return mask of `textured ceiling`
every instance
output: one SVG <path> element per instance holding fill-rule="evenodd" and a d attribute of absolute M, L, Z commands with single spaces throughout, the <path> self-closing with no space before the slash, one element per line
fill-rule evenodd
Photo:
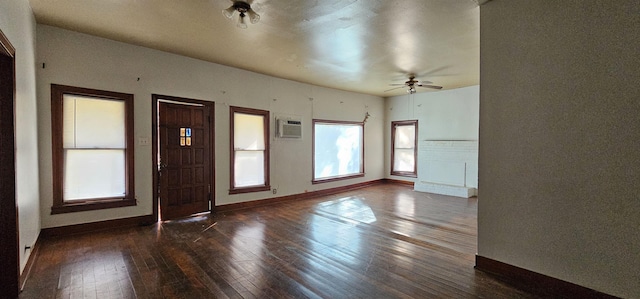
<path fill-rule="evenodd" d="M 233 3 L 228 0 L 30 0 L 37 22 L 124 42 L 156 49 L 278 77 L 316 85 L 380 96 L 403 95 L 406 91 L 404 87 L 386 93 L 392 83 L 405 82 L 409 73 L 416 73 L 419 80 L 427 80 L 449 89 L 479 84 L 479 0 L 312 0 L 299 1 L 253 0 L 251 5 L 261 17 L 261 21 L 244 29 L 236 27 L 237 12 L 233 21 L 224 17 L 221 11 Z M 430 91 L 419 87 L 418 92 Z"/>

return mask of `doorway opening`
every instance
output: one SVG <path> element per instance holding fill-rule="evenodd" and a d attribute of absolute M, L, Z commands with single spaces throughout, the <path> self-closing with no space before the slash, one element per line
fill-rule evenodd
<path fill-rule="evenodd" d="M 20 257 L 18 225 L 18 209 L 16 200 L 15 181 L 15 127 L 14 123 L 15 107 L 15 49 L 0 29 L 0 166 L 0 214 L 0 249 L 2 253 L 0 257 L 0 279 L 0 293 L 10 298 L 17 298 L 20 287 Z"/>

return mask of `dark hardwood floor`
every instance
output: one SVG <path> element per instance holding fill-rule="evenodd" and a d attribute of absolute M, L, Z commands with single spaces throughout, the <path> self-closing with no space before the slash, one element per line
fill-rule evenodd
<path fill-rule="evenodd" d="M 20 298 L 534 298 L 534 296 L 510 287 L 473 268 L 476 250 L 477 198 L 465 199 L 415 192 L 409 186 L 394 184 L 382 184 L 316 199 L 293 201 L 244 210 L 200 216 L 143 227 L 115 230 L 43 240 L 40 253 Z"/>

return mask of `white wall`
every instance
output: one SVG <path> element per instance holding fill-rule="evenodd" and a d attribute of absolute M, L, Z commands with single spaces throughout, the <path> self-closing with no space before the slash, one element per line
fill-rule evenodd
<path fill-rule="evenodd" d="M 0 1 L 0 28 L 5 34 L 16 50 L 15 62 L 16 74 L 15 130 L 16 138 L 16 195 L 19 214 L 20 263 L 22 271 L 30 254 L 30 250 L 22 250 L 27 246 L 33 246 L 39 234 L 40 228 L 38 175 L 38 158 L 37 121 L 35 59 L 35 20 L 28 2 L 24 0 L 18 1 Z M 11 167 L 6 164 L 1 167 Z"/>
<path fill-rule="evenodd" d="M 425 173 L 421 169 L 423 165 L 418 165 L 418 179 L 394 176 L 390 176 L 391 125 L 392 121 L 417 119 L 419 127 L 418 142 L 420 147 L 424 147 L 424 140 L 478 140 L 479 106 L 479 86 L 472 86 L 458 89 L 439 91 L 425 92 L 392 97 L 386 99 L 385 109 L 387 120 L 385 124 L 385 175 L 390 178 L 415 182 L 420 178 L 439 174 Z M 419 163 L 424 159 L 419 158 Z"/>
<path fill-rule="evenodd" d="M 52 196 L 50 83 L 130 93 L 135 95 L 135 137 L 151 137 L 151 93 L 206 100 L 215 102 L 216 205 L 220 205 L 300 193 L 384 178 L 383 99 L 378 97 L 328 89 L 281 79 L 149 49 L 91 36 L 44 25 L 37 25 L 38 65 L 46 64 L 45 68 L 38 68 L 38 89 L 39 119 L 41 200 L 42 228 L 152 214 L 152 169 L 151 146 L 135 145 L 135 171 L 137 206 L 95 211 L 50 215 Z M 238 106 L 269 110 L 272 116 L 299 116 L 303 123 L 303 140 L 272 139 L 271 156 L 271 185 L 279 190 L 276 196 L 269 192 L 229 195 L 229 106 Z M 311 118 L 356 121 L 362 121 L 367 110 L 374 116 L 365 125 L 365 177 L 316 185 L 311 185 Z M 273 139 L 275 127 L 271 127 Z"/>
<path fill-rule="evenodd" d="M 640 61 L 638 54 L 640 47 L 640 6 L 635 0 L 599 1 L 594 0 L 532 1 L 494 0 L 481 6 L 480 164 L 479 177 L 478 254 L 482 256 L 624 298 L 640 298 Z"/>

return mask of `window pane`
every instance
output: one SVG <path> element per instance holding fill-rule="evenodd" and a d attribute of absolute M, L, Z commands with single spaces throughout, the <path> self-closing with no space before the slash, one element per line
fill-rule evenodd
<path fill-rule="evenodd" d="M 262 186 L 265 185 L 264 168 L 264 151 L 235 151 L 234 172 L 234 187 Z"/>
<path fill-rule="evenodd" d="M 401 148 L 410 149 L 414 148 L 415 142 L 415 125 L 407 125 L 405 126 L 397 126 L 395 132 L 395 148 Z"/>
<path fill-rule="evenodd" d="M 264 131 L 264 116 L 258 115 L 253 115 L 238 113 L 234 113 L 234 148 L 240 150 L 265 150 Z"/>
<path fill-rule="evenodd" d="M 65 201 L 71 201 L 81 199 L 86 199 L 112 197 L 123 197 L 125 194 L 125 150 L 65 150 L 65 164 L 64 193 L 63 197 Z"/>
<path fill-rule="evenodd" d="M 69 95 L 63 95 L 63 106 L 62 104 L 63 112 L 63 148 L 75 148 L 76 143 L 75 142 L 76 138 L 75 127 L 76 129 L 75 112 L 76 111 L 75 104 L 75 100 L 77 97 Z"/>
<path fill-rule="evenodd" d="M 410 172 L 414 172 L 414 165 L 415 161 L 414 156 L 414 149 L 395 149 L 394 154 L 393 171 Z"/>
<path fill-rule="evenodd" d="M 125 148 L 125 105 L 124 101 L 114 100 L 107 100 L 99 98 L 82 97 L 71 95 L 64 95 L 63 102 L 63 144 L 65 148 Z"/>
<path fill-rule="evenodd" d="M 314 172 L 315 179 L 361 173 L 362 169 L 362 145 L 363 131 L 361 125 L 329 124 L 324 124 L 316 123 L 314 131 L 315 152 L 314 163 L 315 167 Z"/>

